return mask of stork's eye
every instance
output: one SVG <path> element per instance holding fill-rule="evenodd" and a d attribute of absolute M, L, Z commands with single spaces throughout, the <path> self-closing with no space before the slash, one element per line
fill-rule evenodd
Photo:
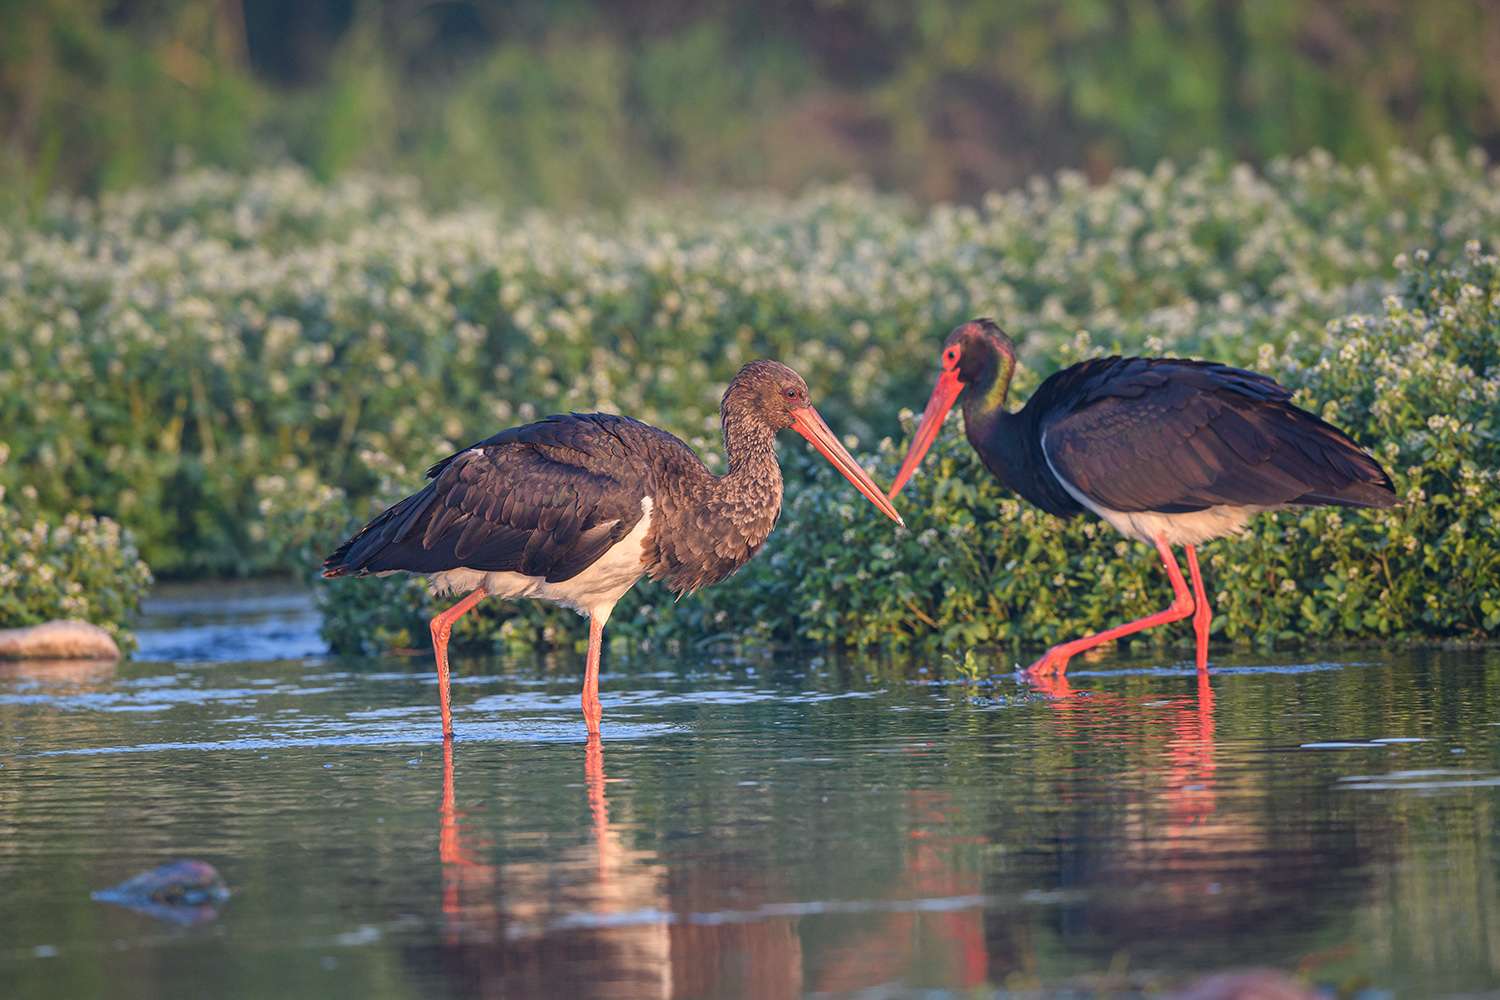
<path fill-rule="evenodd" d="M 944 363 L 947 365 L 952 365 L 957 363 L 958 359 L 958 351 L 954 348 L 950 348 L 944 352 Z"/>
<path fill-rule="evenodd" d="M 794 387 L 787 387 L 784 391 L 784 395 L 789 399 L 796 399 L 798 395 L 798 390 Z"/>

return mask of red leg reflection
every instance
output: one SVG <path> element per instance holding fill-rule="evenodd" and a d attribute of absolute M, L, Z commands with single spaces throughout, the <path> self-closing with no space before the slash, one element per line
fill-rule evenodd
<path fill-rule="evenodd" d="M 1039 693 L 1055 699 L 1068 699 L 1078 693 L 1071 685 L 1065 674 L 1043 674 L 1030 679 L 1032 685 Z"/>
<path fill-rule="evenodd" d="M 958 855 L 965 845 L 982 846 L 985 841 L 976 837 L 961 837 L 942 831 L 952 823 L 951 795 L 936 791 L 911 791 L 908 796 L 914 819 L 922 825 L 910 833 L 915 845 L 909 865 L 910 881 L 918 896 L 948 898 L 983 895 L 982 874 L 979 866 L 960 867 Z M 982 906 L 977 905 L 962 910 L 938 914 L 936 920 L 942 939 L 949 944 L 950 981 L 965 989 L 984 985 L 988 972 L 988 957 L 985 942 Z"/>
<path fill-rule="evenodd" d="M 1214 695 L 1208 672 L 1202 670 L 1197 676 L 1197 695 L 1193 706 L 1184 706 L 1173 726 L 1174 732 L 1170 754 L 1171 762 L 1166 793 L 1170 806 L 1172 822 L 1167 831 L 1169 836 L 1185 832 L 1183 828 L 1204 822 L 1216 809 L 1216 796 L 1214 788 L 1215 745 Z"/>
<path fill-rule="evenodd" d="M 726 909 L 749 909 L 788 898 L 786 889 L 767 879 L 765 864 L 738 865 L 688 863 L 676 875 L 651 852 L 631 846 L 632 812 L 629 799 L 616 803 L 612 821 L 601 740 L 589 739 L 584 758 L 585 795 L 591 817 L 592 835 L 544 860 L 521 860 L 493 865 L 472 859 L 484 856 L 456 803 L 455 752 L 451 740 L 444 745 L 439 845 L 442 867 L 443 967 L 453 978 L 455 995 L 607 997 L 744 995 L 775 1000 L 803 995 L 803 959 L 796 918 L 774 916 L 763 920 L 714 922 L 638 918 L 636 914 L 663 913 L 693 914 Z M 579 914 L 605 918 L 596 924 L 571 925 Z"/>
<path fill-rule="evenodd" d="M 973 904 L 938 913 L 910 911 L 892 913 L 866 933 L 840 947 L 840 957 L 827 965 L 820 974 L 812 992 L 842 994 L 880 987 L 905 979 L 918 964 L 940 963 L 942 970 L 937 979 L 969 989 L 985 985 L 989 975 L 989 960 L 984 933 L 984 908 L 977 900 Z M 889 895 L 900 900 L 964 899 L 983 895 L 982 866 L 974 857 L 965 865 L 963 852 L 983 847 L 983 838 L 958 836 L 950 832 L 955 810 L 949 793 L 933 790 L 914 790 L 907 793 L 906 802 L 911 844 L 899 880 Z"/>
<path fill-rule="evenodd" d="M 607 881 L 608 867 L 606 860 L 614 853 L 609 848 L 609 820 L 602 747 L 602 741 L 598 735 L 590 735 L 587 744 L 585 762 L 585 779 L 597 853 L 598 876 L 601 883 Z"/>
<path fill-rule="evenodd" d="M 443 786 L 440 807 L 439 851 L 443 880 L 442 907 L 450 941 L 455 940 L 458 934 L 464 909 L 463 890 L 465 886 L 476 884 L 485 891 L 493 884 L 493 867 L 476 862 L 466 855 L 463 848 L 460 814 L 456 811 L 454 772 L 454 751 L 453 740 L 444 740 L 443 761 Z"/>
<path fill-rule="evenodd" d="M 1082 698 L 1063 676 L 1036 678 L 1036 690 L 1051 697 L 1050 707 L 1057 714 L 1056 739 L 1064 747 L 1100 746 L 1110 741 L 1147 748 L 1159 747 L 1165 742 L 1167 749 L 1160 795 L 1169 819 L 1150 839 L 1171 845 L 1178 837 L 1198 835 L 1192 828 L 1204 822 L 1215 810 L 1215 705 L 1210 673 L 1198 672 L 1195 696 L 1173 698 L 1164 703 L 1103 692 L 1090 692 Z M 1068 797 L 1067 782 L 1055 794 L 1060 800 Z M 1164 725 L 1170 727 L 1170 735 L 1162 733 Z"/>

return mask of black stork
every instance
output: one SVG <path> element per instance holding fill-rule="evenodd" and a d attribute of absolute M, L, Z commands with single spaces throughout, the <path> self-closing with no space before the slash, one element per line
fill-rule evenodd
<path fill-rule="evenodd" d="M 427 486 L 378 515 L 323 562 L 323 577 L 407 572 L 429 576 L 434 593 L 465 593 L 461 600 L 431 620 L 444 738 L 452 736 L 447 645 L 453 623 L 486 596 L 541 598 L 576 610 L 591 623 L 581 707 L 591 736 L 599 733 L 598 673 L 604 627 L 616 603 L 645 574 L 681 595 L 726 578 L 757 553 L 779 518 L 783 481 L 773 442 L 778 431 L 789 428 L 801 434 L 890 519 L 902 523 L 895 509 L 810 404 L 806 382 L 787 366 L 763 359 L 744 366 L 721 398 L 721 425 L 729 465 L 726 475 L 715 476 L 683 441 L 666 432 L 627 417 L 593 413 L 554 416 L 494 435 L 440 461 L 427 471 Z"/>
<path fill-rule="evenodd" d="M 1062 675 L 1071 656 L 1109 641 L 1192 615 L 1198 668 L 1206 670 L 1210 615 L 1195 546 L 1242 529 L 1254 514 L 1296 504 L 1381 508 L 1397 503 L 1391 480 L 1379 464 L 1338 429 L 1290 403 L 1290 392 L 1265 375 L 1210 362 L 1171 358 L 1109 357 L 1084 361 L 1048 376 L 1017 413 L 1005 409 L 1016 357 L 1013 343 L 992 320 L 977 319 L 954 328 L 943 344 L 940 375 L 889 495 L 893 499 L 914 472 L 955 402 L 961 404 L 967 438 L 989 471 L 1007 488 L 1049 513 L 1065 518 L 1092 512 L 1126 536 L 1156 546 L 1175 595 L 1169 609 L 1053 647 L 1027 671 L 1031 676 Z M 1171 547 L 1184 546 L 1193 587 L 1190 594 Z"/>

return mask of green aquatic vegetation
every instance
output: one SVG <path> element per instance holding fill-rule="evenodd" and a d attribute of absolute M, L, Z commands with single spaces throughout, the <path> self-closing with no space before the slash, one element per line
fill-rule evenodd
<path fill-rule="evenodd" d="M 990 664 L 980 657 L 973 648 L 965 649 L 962 659 L 952 656 L 945 655 L 943 663 L 958 679 L 971 684 L 990 674 Z"/>
<path fill-rule="evenodd" d="M 742 362 L 776 356 L 806 376 L 835 427 L 868 441 L 893 431 L 897 403 L 922 394 L 935 335 L 968 315 L 993 314 L 1018 336 L 1026 358 L 1039 366 L 1076 356 L 1080 329 L 1102 347 L 1116 343 L 1254 362 L 1258 346 L 1375 303 L 1395 286 L 1394 256 L 1426 246 L 1451 259 L 1466 238 L 1500 229 L 1500 178 L 1482 157 L 1438 144 L 1428 158 L 1393 153 L 1381 168 L 1344 166 L 1323 155 L 1272 163 L 1263 173 L 1208 155 L 1190 166 L 1121 171 L 1101 186 L 1068 172 L 970 205 L 929 209 L 848 186 L 796 198 L 741 196 L 665 205 L 641 203 L 617 218 L 508 213 L 480 206 L 434 212 L 408 182 L 364 177 L 326 185 L 291 167 L 244 177 L 204 170 L 95 202 L 55 200 L 33 225 L 0 231 L 0 427 L 15 456 L 0 482 L 34 485 L 44 511 L 106 514 L 132 527 L 150 564 L 162 575 L 248 573 L 292 569 L 283 546 L 268 545 L 256 482 L 308 473 L 364 508 L 395 468 L 412 468 L 505 426 L 568 408 L 625 411 L 715 450 L 719 392 Z"/>
<path fill-rule="evenodd" d="M 124 624 L 134 615 L 152 580 L 148 567 L 138 556 L 130 535 L 113 520 L 72 514 L 54 518 L 35 515 L 26 490 L 14 503 L 0 486 L 0 628 L 23 627 L 57 619 L 85 620 L 106 628 L 127 652 L 134 643 Z M 0 468 L 6 463 L 5 445 L 0 442 Z"/>

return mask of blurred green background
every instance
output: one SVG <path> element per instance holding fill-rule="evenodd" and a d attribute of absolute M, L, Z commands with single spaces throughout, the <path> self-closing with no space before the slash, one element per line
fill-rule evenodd
<path fill-rule="evenodd" d="M 1500 153 L 1500 3 L 1484 0 L 1408 3 L 1401 0 L 1140 0 L 1021 0 L 982 4 L 964 0 L 764 0 L 754 5 L 717 0 L 567 0 L 500 3 L 376 0 L 0 0 L 0 188 L 24 206 L 59 188 L 88 194 L 151 182 L 186 163 L 244 169 L 292 158 L 326 178 L 360 166 L 413 173 L 440 197 L 499 195 L 515 203 L 610 205 L 642 193 L 749 187 L 794 190 L 814 181 L 858 175 L 927 200 L 969 199 L 1060 166 L 1081 167 L 1096 181 L 1120 165 L 1145 165 L 1214 148 L 1251 163 L 1320 146 L 1347 163 L 1369 159 L 1398 144 L 1421 147 L 1438 134 Z"/>

